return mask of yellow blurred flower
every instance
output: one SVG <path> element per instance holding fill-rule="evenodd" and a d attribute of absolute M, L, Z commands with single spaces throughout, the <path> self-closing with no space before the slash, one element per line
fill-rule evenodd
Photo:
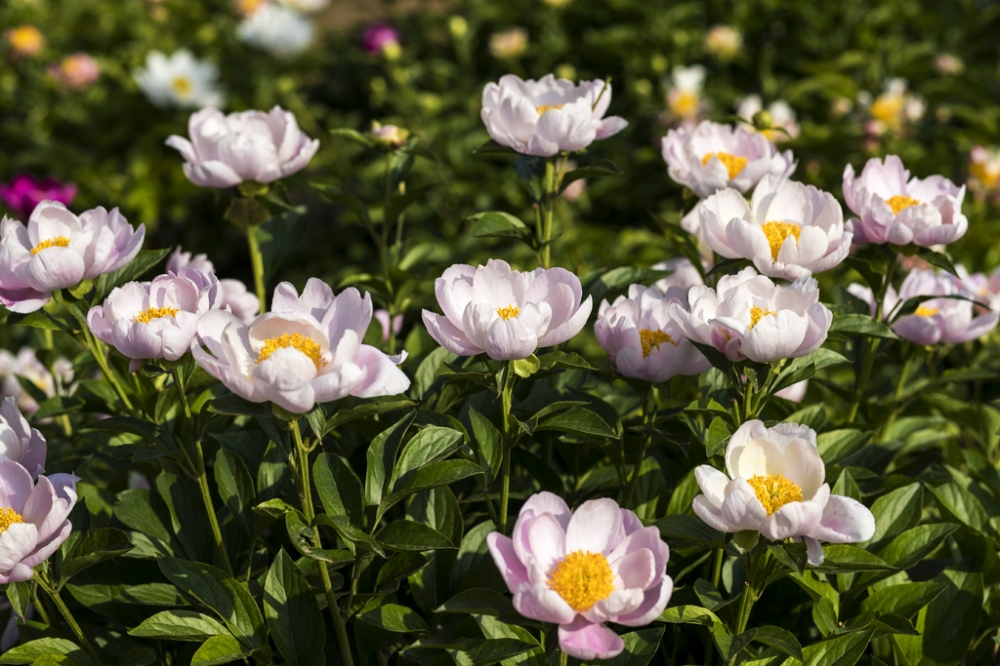
<path fill-rule="evenodd" d="M 266 4 L 267 0 L 234 0 L 234 3 L 239 14 L 245 17 L 249 16 L 256 12 L 262 5 Z"/>
<path fill-rule="evenodd" d="M 14 54 L 19 56 L 32 57 L 37 55 L 41 52 L 45 45 L 45 39 L 41 32 L 35 27 L 30 25 L 25 25 L 11 29 L 6 32 L 6 38 Z"/>
<path fill-rule="evenodd" d="M 923 99 L 909 92 L 907 80 L 899 78 L 893 78 L 886 81 L 884 92 L 874 99 L 869 108 L 869 112 L 872 120 L 871 126 L 877 135 L 887 131 L 894 132 L 900 130 L 906 122 L 916 122 L 923 117 L 925 110 Z"/>
<path fill-rule="evenodd" d="M 983 146 L 975 146 L 970 153 L 969 177 L 969 184 L 971 188 L 981 191 L 996 189 L 1000 183 L 1000 148 L 995 147 L 987 148 Z"/>
<path fill-rule="evenodd" d="M 672 116 L 682 121 L 691 122 L 697 119 L 706 110 L 702 97 L 705 75 L 705 68 L 699 65 L 688 67 L 675 67 L 672 73 L 672 84 L 667 94 L 667 103 Z"/>

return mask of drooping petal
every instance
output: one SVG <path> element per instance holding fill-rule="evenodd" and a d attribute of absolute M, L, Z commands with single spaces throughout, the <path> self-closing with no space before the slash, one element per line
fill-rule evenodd
<path fill-rule="evenodd" d="M 569 624 L 563 624 L 559 626 L 558 632 L 560 648 L 569 655 L 583 660 L 602 659 L 608 659 L 618 656 L 624 649 L 624 642 L 616 633 L 604 625 L 592 623 L 581 617 Z"/>

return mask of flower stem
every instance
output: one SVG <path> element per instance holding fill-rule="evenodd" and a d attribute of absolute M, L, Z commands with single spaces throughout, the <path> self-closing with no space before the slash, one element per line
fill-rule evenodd
<path fill-rule="evenodd" d="M 259 247 L 257 235 L 257 225 L 247 226 L 246 232 L 254 280 L 256 294 L 260 302 L 260 313 L 267 311 L 264 265 L 263 258 Z"/>
<path fill-rule="evenodd" d="M 860 353 L 863 357 L 861 373 L 856 377 L 854 395 L 847 421 L 849 423 L 854 422 L 856 418 L 873 370 L 877 351 L 879 347 L 879 340 L 866 337 L 862 339 Z M 875 297 L 875 321 L 881 321 L 885 315 L 891 314 L 883 311 L 885 298 L 892 281 L 898 261 L 898 255 L 890 250 L 886 259 L 887 269 L 880 291 Z"/>
<path fill-rule="evenodd" d="M 560 649 L 560 666 L 568 666 L 568 654 L 564 650 Z"/>
<path fill-rule="evenodd" d="M 656 387 L 650 386 L 644 391 L 642 413 L 644 426 L 647 431 L 642 445 L 638 450 L 633 465 L 632 473 L 624 496 L 624 506 L 632 508 L 633 497 L 637 486 L 646 452 L 652 441 L 654 424 L 657 410 Z"/>
<path fill-rule="evenodd" d="M 503 443 L 501 473 L 501 489 L 499 523 L 500 532 L 506 534 L 507 525 L 511 462 L 510 458 L 513 448 L 511 420 L 512 416 L 511 411 L 513 394 L 516 377 L 514 370 L 514 361 L 508 361 L 505 370 L 503 385 L 500 392 L 502 406 L 503 438 Z"/>
<path fill-rule="evenodd" d="M 221 531 L 211 497 L 205 466 L 203 450 L 200 439 L 195 439 L 195 449 L 197 456 L 195 462 L 197 474 L 197 480 L 217 551 L 224 571 L 229 575 L 233 576 L 233 571 L 227 550 L 224 543 Z"/>
<path fill-rule="evenodd" d="M 110 384 L 129 413 L 134 414 L 134 409 L 131 402 L 111 369 L 109 365 L 102 346 L 93 336 L 86 325 L 81 328 L 87 346 L 102 372 L 102 377 Z"/>
<path fill-rule="evenodd" d="M 739 605 L 732 632 L 734 637 L 743 633 L 747 627 L 753 606 L 763 593 L 770 570 L 770 554 L 763 545 L 758 545 L 748 554 L 749 562 L 745 586 L 741 594 Z"/>
<path fill-rule="evenodd" d="M 61 599 L 59 592 L 49 579 L 46 573 L 40 570 L 38 574 L 39 585 L 45 590 L 69 626 L 72 632 L 87 653 L 94 666 L 102 666 L 102 663 L 95 650 L 82 630 L 69 609 Z"/>
<path fill-rule="evenodd" d="M 295 441 L 297 463 L 302 499 L 302 510 L 310 527 L 315 519 L 315 511 L 312 498 L 309 462 L 309 450 L 303 440 L 297 420 L 291 420 L 289 425 Z M 347 666 L 353 666 L 353 659 L 349 640 L 341 611 L 335 597 L 326 563 L 317 560 L 328 608 L 340 648 L 342 665 Z M 315 529 L 312 539 L 315 548 L 322 548 L 319 532 Z"/>

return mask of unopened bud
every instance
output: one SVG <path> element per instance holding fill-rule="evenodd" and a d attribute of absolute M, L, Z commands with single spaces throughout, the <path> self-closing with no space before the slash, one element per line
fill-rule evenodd
<path fill-rule="evenodd" d="M 773 122 L 773 118 L 771 113 L 767 110 L 761 110 L 753 115 L 752 120 L 755 129 L 762 130 L 771 129 Z"/>
<path fill-rule="evenodd" d="M 468 22 L 461 16 L 455 15 L 450 18 L 448 24 L 449 30 L 452 36 L 457 40 L 461 40 L 466 37 L 468 30 Z"/>

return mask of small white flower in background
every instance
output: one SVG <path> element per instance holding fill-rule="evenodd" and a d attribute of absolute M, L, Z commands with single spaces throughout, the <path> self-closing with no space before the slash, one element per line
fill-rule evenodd
<path fill-rule="evenodd" d="M 715 290 L 703 285 L 692 286 L 688 292 L 690 311 L 677 303 L 670 304 L 670 316 L 689 340 L 717 348 L 733 362 L 749 359 L 760 363 L 805 356 L 819 348 L 825 340 L 832 321 L 832 312 L 819 301 L 819 285 L 813 277 L 801 277 L 788 286 L 777 286 L 767 277 L 759 275 L 749 266 L 737 274 L 720 277 Z"/>
<path fill-rule="evenodd" d="M 737 29 L 728 25 L 715 25 L 705 34 L 704 47 L 706 51 L 723 61 L 732 60 L 741 50 L 743 43 L 743 37 Z"/>
<path fill-rule="evenodd" d="M 758 130 L 770 140 L 775 143 L 794 139 L 799 136 L 800 130 L 795 112 L 785 100 L 780 99 L 771 103 L 766 109 L 771 117 L 771 129 Z M 762 100 L 759 95 L 754 94 L 746 97 L 740 101 L 737 107 L 737 115 L 752 124 L 755 115 L 764 109 Z"/>
<path fill-rule="evenodd" d="M 611 363 L 622 375 L 655 383 L 665 382 L 675 375 L 698 375 L 710 369 L 710 363 L 683 335 L 669 315 L 669 305 L 675 302 L 686 308 L 686 288 L 670 287 L 665 294 L 654 287 L 631 285 L 627 296 L 621 295 L 610 305 L 606 299 L 601 302 L 595 328 L 595 334 L 601 346 L 609 355 Z"/>
<path fill-rule="evenodd" d="M 964 289 L 970 293 L 975 300 L 988 304 L 991 310 L 1000 312 L 1000 268 L 995 269 L 991 274 L 979 273 L 969 274 L 963 265 L 957 265 L 956 269 Z"/>
<path fill-rule="evenodd" d="M 148 99 L 157 107 L 196 108 L 207 106 L 222 107 L 226 101 L 218 84 L 219 70 L 215 65 L 198 59 L 189 51 L 181 49 L 168 56 L 159 51 L 152 51 L 147 54 L 145 67 L 136 69 L 133 77 Z"/>
<path fill-rule="evenodd" d="M 495 58 L 503 60 L 512 60 L 518 58 L 526 51 L 528 44 L 528 31 L 518 26 L 504 31 L 491 35 L 489 42 L 489 51 Z"/>
<path fill-rule="evenodd" d="M 887 155 L 883 161 L 876 158 L 869 159 L 860 175 L 856 177 L 853 166 L 848 164 L 843 173 L 843 195 L 848 206 L 858 217 L 848 221 L 855 245 L 863 243 L 906 245 L 911 243 L 926 247 L 954 242 L 964 235 L 968 227 L 967 217 L 960 212 L 966 189 L 937 174 L 924 179 L 912 178 L 897 155 Z"/>
<path fill-rule="evenodd" d="M 33 349 L 29 347 L 22 347 L 16 356 L 7 350 L 0 350 L 0 378 L 2 382 L 0 389 L 4 398 L 13 397 L 19 409 L 28 416 L 38 410 L 39 405 L 23 388 L 16 376 L 22 376 L 29 380 L 49 397 L 65 394 L 74 377 L 73 363 L 61 356 L 53 363 L 54 375 L 38 360 Z"/>
<path fill-rule="evenodd" d="M 391 124 L 383 125 L 377 121 L 372 121 L 371 134 L 373 139 L 377 145 L 385 147 L 398 147 L 404 145 L 409 137 L 410 131 Z"/>
<path fill-rule="evenodd" d="M 211 107 L 195 112 L 189 119 L 189 139 L 175 135 L 169 136 L 165 143 L 180 152 L 185 161 L 183 168 L 186 177 L 197 186 L 219 188 L 231 187 L 246 181 L 269 183 L 291 175 L 306 167 L 319 148 L 319 141 L 311 139 L 299 129 L 295 115 L 276 106 L 270 112 L 246 111 L 226 115 Z"/>
<path fill-rule="evenodd" d="M 949 53 L 941 53 L 935 59 L 935 69 L 941 74 L 947 76 L 951 76 L 959 74 L 964 70 L 964 62 L 958 57 Z"/>
<path fill-rule="evenodd" d="M 698 197 L 703 199 L 723 188 L 730 187 L 742 193 L 749 191 L 767 174 L 791 176 L 797 166 L 791 150 L 781 152 L 763 135 L 739 127 L 704 121 L 692 130 L 681 128 L 671 129 L 662 140 L 662 155 L 668 166 L 668 173 L 675 182 L 691 189 Z"/>
<path fill-rule="evenodd" d="M 618 116 L 604 117 L 612 100 L 612 87 L 603 80 L 583 81 L 578 84 L 549 74 L 539 80 L 525 80 L 513 75 L 502 76 L 498 84 L 488 83 L 483 91 L 481 117 L 493 140 L 520 153 L 541 156 L 553 156 L 560 152 L 573 152 L 585 149 L 594 141 L 607 138 L 623 130 L 628 123 Z"/>
<path fill-rule="evenodd" d="M 582 330 L 592 310 L 592 296 L 582 300 L 582 287 L 578 277 L 563 268 L 542 269 L 526 272 L 514 270 L 504 260 L 490 259 L 485 266 L 475 267 L 458 263 L 450 267 L 435 282 L 435 293 L 443 316 L 423 309 L 423 320 L 429 334 L 446 349 L 461 356 L 470 356 L 485 352 L 493 360 L 515 360 L 527 358 L 540 348 L 551 346 L 569 340 Z"/>
<path fill-rule="evenodd" d="M 818 452 L 815 431 L 806 426 L 793 423 L 782 423 L 767 429 L 759 419 L 744 422 L 732 435 L 725 453 L 726 474 L 706 464 L 695 468 L 695 477 L 702 493 L 693 500 L 694 512 L 709 526 L 728 533 L 750 530 L 759 532 L 768 539 L 779 541 L 789 538 L 806 541 L 809 564 L 817 566 L 824 562 L 824 554 L 819 541 L 834 543 L 859 543 L 871 539 L 875 531 L 875 520 L 870 510 L 854 499 L 831 494 L 829 485 L 825 483 L 825 466 Z"/>
<path fill-rule="evenodd" d="M 706 110 L 706 104 L 702 97 L 706 71 L 700 64 L 688 67 L 679 66 L 673 69 L 671 80 L 671 86 L 667 94 L 667 104 L 673 118 L 682 122 L 686 125 L 693 124 Z"/>
<path fill-rule="evenodd" d="M 886 81 L 883 92 L 871 102 L 868 110 L 874 123 L 870 129 L 871 133 L 878 135 L 887 131 L 892 132 L 899 131 L 906 122 L 915 122 L 921 119 L 925 111 L 925 105 L 922 99 L 909 91 L 906 79 L 898 78 L 891 78 Z"/>
<path fill-rule="evenodd" d="M 970 152 L 969 176 L 969 187 L 978 192 L 984 192 L 996 189 L 1000 183 L 1000 147 L 993 146 L 989 148 L 977 144 Z"/>
<path fill-rule="evenodd" d="M 47 444 L 43 435 L 36 429 L 30 427 L 28 422 L 19 410 L 14 397 L 7 397 L 0 404 L 0 460 L 10 460 L 18 463 L 26 469 L 34 479 L 44 472 L 47 452 Z"/>
<path fill-rule="evenodd" d="M 306 50 L 312 41 L 314 29 L 309 19 L 297 11 L 285 6 L 268 3 L 262 6 L 242 21 L 237 31 L 240 40 L 249 45 L 279 57 L 289 57 Z"/>
<path fill-rule="evenodd" d="M 246 285 L 241 281 L 234 279 L 220 279 L 219 284 L 222 291 L 222 304 L 220 308 L 232 313 L 245 324 L 251 323 L 260 313 L 260 303 L 258 297 L 249 291 Z M 167 272 L 177 273 L 184 267 L 193 268 L 200 271 L 215 273 L 214 264 L 208 259 L 206 254 L 199 254 L 192 256 L 191 252 L 183 252 L 182 247 L 178 246 L 168 259 Z"/>
<path fill-rule="evenodd" d="M 687 289 L 692 286 L 705 284 L 702 276 L 695 265 L 685 257 L 676 257 L 653 265 L 652 268 L 657 270 L 672 271 L 671 275 L 658 281 L 654 284 L 661 292 L 666 293 L 672 287 L 679 287 L 684 289 L 686 294 Z"/>
<path fill-rule="evenodd" d="M 841 207 L 833 195 L 783 177 L 767 174 L 755 188 L 749 205 L 740 192 L 733 189 L 723 189 L 699 204 L 700 228 L 708 245 L 726 259 L 743 258 L 752 260 L 758 271 L 766 275 L 790 280 L 832 269 L 843 261 L 850 251 L 852 234 L 845 231 Z"/>

